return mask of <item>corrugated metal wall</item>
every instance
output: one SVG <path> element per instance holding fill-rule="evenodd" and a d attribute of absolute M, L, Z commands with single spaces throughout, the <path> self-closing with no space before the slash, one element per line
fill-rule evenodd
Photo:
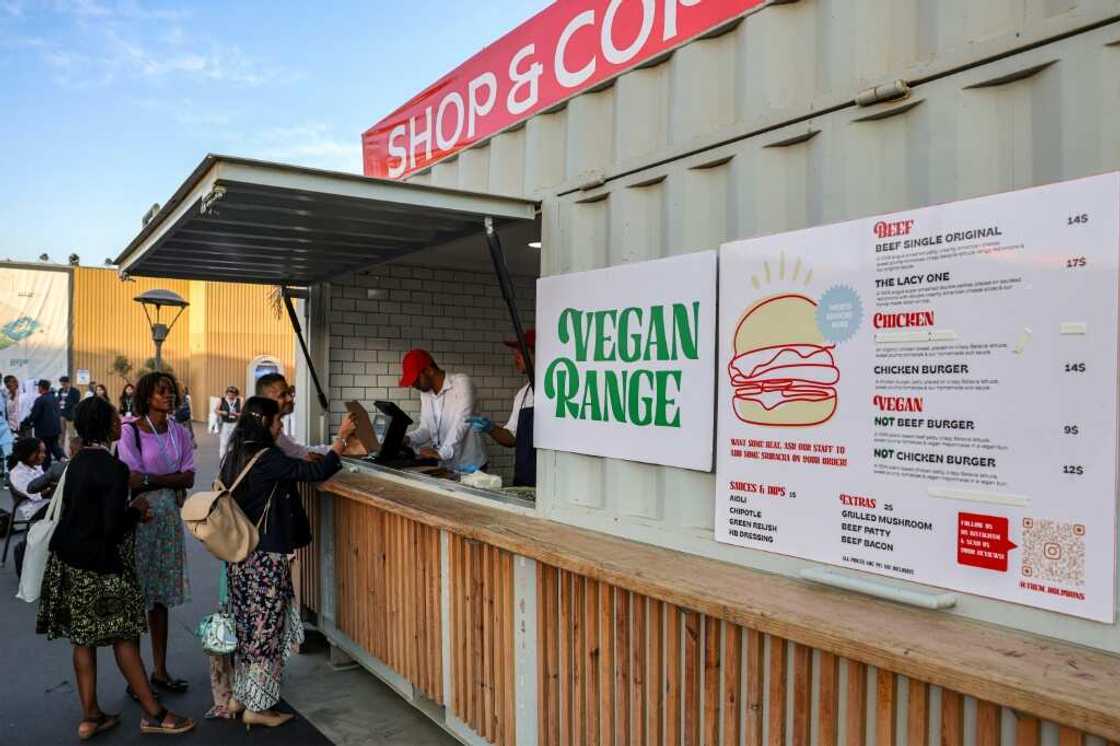
<path fill-rule="evenodd" d="M 170 290 L 185 298 L 189 297 L 189 283 L 185 281 L 139 278 L 123 284 L 114 270 L 80 267 L 73 274 L 72 336 L 72 377 L 77 369 L 89 369 L 92 381 L 106 384 L 111 398 L 116 401 L 125 382 L 110 370 L 114 359 L 122 354 L 137 368 L 154 355 L 154 347 L 148 322 L 143 311 L 133 298 L 149 290 L 160 288 Z M 164 358 L 178 377 L 190 376 L 190 363 L 188 325 L 183 318 L 173 328 L 163 348 Z"/>
<path fill-rule="evenodd" d="M 72 334 L 72 369 L 89 369 L 92 380 L 105 383 L 114 402 L 125 382 L 110 371 L 115 356 L 124 355 L 138 368 L 155 353 L 146 316 L 132 298 L 152 288 L 172 289 L 192 304 L 175 325 L 163 349 L 164 357 L 182 383 L 191 387 L 195 420 L 205 421 L 207 396 L 220 395 L 231 382 L 244 389 L 249 365 L 258 356 L 269 355 L 279 360 L 287 373 L 294 373 L 294 337 L 286 316 L 275 317 L 267 300 L 270 290 L 267 286 L 142 278 L 121 282 L 114 270 L 82 267 L 74 271 Z"/>
<path fill-rule="evenodd" d="M 204 350 L 205 364 L 192 371 L 191 391 L 203 393 L 207 396 L 220 396 L 229 384 L 237 385 L 247 397 L 253 393 L 246 390 L 248 367 L 257 357 L 268 356 L 280 361 L 284 374 L 294 379 L 294 336 L 286 314 L 275 315 L 269 302 L 270 286 L 205 282 L 192 282 L 192 345 Z M 196 396 L 195 402 L 204 401 Z"/>
<path fill-rule="evenodd" d="M 519 195 L 547 196 L 597 177 L 645 167 L 655 161 L 677 157 L 692 150 L 850 104 L 859 91 L 898 79 L 917 82 L 1111 20 L 1120 14 L 1118 0 L 842 0 L 785 0 L 771 3 L 658 61 L 662 63 L 632 71 L 594 93 L 583 94 L 415 177 L 416 182 Z"/>
<path fill-rule="evenodd" d="M 570 272 L 718 247 L 725 241 L 1021 188 L 1120 168 L 1120 3 L 1116 0 L 942 0 L 805 0 L 766 6 L 722 34 L 688 45 L 657 65 L 629 73 L 599 92 L 585 94 L 417 177 L 419 182 L 536 196 L 544 200 L 542 275 Z M 542 459 L 538 505 L 550 518 L 791 575 L 812 563 L 716 544 L 712 538 L 712 475 L 562 453 L 548 453 Z M 956 613 L 1120 652 L 1117 628 L 963 595 Z M 852 101 L 859 90 L 901 78 L 911 82 L 913 93 L 907 100 L 861 108 Z"/>

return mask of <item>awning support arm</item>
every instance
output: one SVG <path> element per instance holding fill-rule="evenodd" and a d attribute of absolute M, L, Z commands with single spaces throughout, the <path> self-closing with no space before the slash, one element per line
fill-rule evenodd
<path fill-rule="evenodd" d="M 484 220 L 485 235 L 500 289 L 510 314 L 513 326 L 526 367 L 526 373 L 531 387 L 535 390 L 535 382 L 533 358 L 532 351 L 527 343 L 519 312 L 509 271 L 499 237 L 494 227 L 492 218 L 487 216 Z"/>
<path fill-rule="evenodd" d="M 310 355 L 291 297 L 289 288 L 282 287 L 282 296 L 292 328 L 298 340 L 311 377 L 316 390 L 320 406 L 325 412 L 329 412 L 329 402 L 318 377 L 314 363 Z"/>

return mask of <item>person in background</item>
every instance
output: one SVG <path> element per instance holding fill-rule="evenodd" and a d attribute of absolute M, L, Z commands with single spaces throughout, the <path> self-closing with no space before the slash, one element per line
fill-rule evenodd
<path fill-rule="evenodd" d="M 55 393 L 58 403 L 62 419 L 60 424 L 61 436 L 64 441 L 72 434 L 72 425 L 74 414 L 74 410 L 81 398 L 78 390 L 72 387 L 68 376 L 59 377 L 59 388 Z"/>
<path fill-rule="evenodd" d="M 255 456 L 261 455 L 233 494 L 249 521 L 257 524 L 267 512 L 257 547 L 244 561 L 228 565 L 229 602 L 236 624 L 238 646 L 234 653 L 232 697 L 246 709 L 242 717 L 246 725 L 280 726 L 294 717 L 274 710 L 279 698 L 285 659 L 302 643 L 303 629 L 294 599 L 290 555 L 311 542 L 310 525 L 298 494 L 297 483 L 323 481 L 341 469 L 340 457 L 355 427 L 350 419 L 344 420 L 331 449 L 319 463 L 287 457 L 275 444 L 282 425 L 281 408 L 271 399 L 255 396 L 249 399 L 237 424 L 219 473 L 224 484 L 231 485 Z"/>
<path fill-rule="evenodd" d="M 489 417 L 479 416 L 467 418 L 475 432 L 488 433 L 495 442 L 507 448 L 515 448 L 514 486 L 536 487 L 536 450 L 533 444 L 534 406 L 535 396 L 531 384 L 527 381 L 514 397 L 512 413 L 504 427 L 498 427 Z M 517 339 L 504 340 L 505 345 L 513 350 L 514 367 L 520 374 L 527 374 L 526 362 Z M 530 329 L 525 332 L 526 343 L 532 353 L 535 346 L 535 330 Z"/>
<path fill-rule="evenodd" d="M 188 682 L 172 677 L 167 668 L 167 656 L 169 608 L 188 602 L 190 594 L 186 563 L 183 525 L 179 513 L 186 491 L 194 485 L 195 473 L 194 456 L 189 434 L 171 418 L 177 404 L 178 386 L 173 376 L 165 372 L 153 372 L 141 377 L 136 389 L 136 420 L 123 427 L 118 446 L 119 457 L 131 470 L 130 482 L 134 495 L 142 494 L 149 504 L 152 520 L 137 527 L 135 556 L 137 573 L 147 606 L 153 656 L 152 685 L 171 694 L 187 691 Z M 135 698 L 137 691 L 128 692 Z"/>
<path fill-rule="evenodd" d="M 35 437 L 24 437 L 15 442 L 12 453 L 7 459 L 10 483 L 14 489 L 29 499 L 19 505 L 14 516 L 15 520 L 31 520 L 41 516 L 36 515 L 45 512 L 54 489 L 48 483 L 43 465 L 47 454 L 46 447 L 40 439 Z"/>
<path fill-rule="evenodd" d="M 106 714 L 97 701 L 97 648 L 111 646 L 120 672 L 144 710 L 139 726 L 142 733 L 182 734 L 196 727 L 190 719 L 172 713 L 158 703 L 146 678 L 138 640 L 145 631 L 144 598 L 137 577 L 134 560 L 135 526 L 150 517 L 150 507 L 144 495 L 133 499 L 129 493 L 129 469 L 111 455 L 109 446 L 120 437 L 121 421 L 111 404 L 95 397 L 82 401 L 75 410 L 75 425 L 83 446 L 72 458 L 64 490 L 61 516 L 50 542 L 50 553 L 43 581 L 36 621 L 36 632 L 50 639 L 68 638 L 73 647 L 73 663 L 82 712 L 77 734 L 82 741 L 120 725 L 120 715 Z"/>
<path fill-rule="evenodd" d="M 62 432 L 62 419 L 57 398 L 52 394 L 49 381 L 43 379 L 38 382 L 39 395 L 32 406 L 31 411 L 21 424 L 21 429 L 30 428 L 36 437 L 42 440 L 46 448 L 46 459 L 44 463 L 44 468 L 49 468 L 52 458 L 61 460 L 65 458 L 58 440 Z"/>
<path fill-rule="evenodd" d="M 487 464 L 486 450 L 479 434 L 472 429 L 467 419 L 474 414 L 475 388 L 469 377 L 463 374 L 449 374 L 442 370 L 426 350 L 413 348 L 402 359 L 402 374 L 398 382 L 401 387 L 411 387 L 420 392 L 421 404 L 420 425 L 406 436 L 406 444 L 418 449 L 419 458 L 437 460 L 450 469 L 459 470 L 484 469 Z"/>
<path fill-rule="evenodd" d="M 13 435 L 19 435 L 22 422 L 30 410 L 24 411 L 25 407 L 24 402 L 25 398 L 22 394 L 18 378 L 13 375 L 6 375 L 3 380 L 5 389 L 4 396 L 6 404 L 8 424 Z"/>
<path fill-rule="evenodd" d="M 6 460 L 11 455 L 14 442 L 14 437 L 8 416 L 8 406 L 7 397 L 0 395 L 0 466 L 6 470 Z"/>
<path fill-rule="evenodd" d="M 118 408 L 120 416 L 125 420 L 134 416 L 135 408 L 135 387 L 130 383 L 126 383 L 120 395 Z"/>
<path fill-rule="evenodd" d="M 102 399 L 111 404 L 111 400 L 109 396 L 107 388 L 102 384 L 96 384 L 94 388 L 94 396 Z"/>
<path fill-rule="evenodd" d="M 289 386 L 283 374 L 271 373 L 260 377 L 257 381 L 255 390 L 256 396 L 268 398 L 276 402 L 282 419 L 291 415 L 294 410 L 295 387 Z M 330 448 L 325 446 L 308 446 L 295 442 L 282 428 L 275 440 L 276 445 L 287 457 L 308 460 L 320 460 Z M 345 421 L 352 421 L 352 415 L 346 414 Z"/>
<path fill-rule="evenodd" d="M 237 386 L 229 385 L 226 390 L 225 395 L 220 401 L 215 411 L 220 423 L 219 444 L 219 460 L 224 458 L 229 441 L 238 420 L 242 407 L 242 402 Z"/>
<path fill-rule="evenodd" d="M 192 448 L 197 449 L 197 442 L 195 438 L 192 421 L 192 405 L 190 391 L 189 387 L 184 387 L 182 399 L 179 406 L 176 410 L 174 416 L 175 421 L 186 429 L 190 435 Z"/>

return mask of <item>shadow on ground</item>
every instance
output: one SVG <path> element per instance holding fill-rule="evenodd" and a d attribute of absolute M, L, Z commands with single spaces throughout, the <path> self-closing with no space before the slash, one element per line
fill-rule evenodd
<path fill-rule="evenodd" d="M 456 742 L 378 680 L 361 670 L 335 672 L 329 668 L 325 645 L 310 646 L 308 653 L 291 658 L 283 692 L 297 706 L 281 705 L 300 714 L 296 720 L 276 730 L 255 729 L 248 734 L 238 721 L 206 721 L 201 718 L 211 704 L 207 660 L 192 632 L 200 619 L 212 611 L 216 601 L 218 564 L 195 540 L 187 538 L 192 601 L 171 611 L 169 667 L 172 674 L 190 681 L 190 691 L 182 695 L 164 695 L 167 707 L 200 721 L 196 732 L 181 738 L 183 743 L 210 744 L 268 743 L 272 746 L 331 744 L 448 744 Z M 45 746 L 77 743 L 77 726 L 81 713 L 74 684 L 70 645 L 64 640 L 49 641 L 33 632 L 36 606 L 14 599 L 18 584 L 12 559 L 0 571 L 0 744 Z M 99 700 L 103 711 L 123 714 L 121 727 L 100 736 L 93 743 L 119 744 L 179 741 L 162 737 L 142 738 L 139 732 L 140 708 L 127 697 L 110 649 L 99 651 Z M 198 429 L 198 485 L 210 483 L 216 470 L 216 438 Z M 151 658 L 147 637 L 141 644 L 149 670 Z M 0 491 L 0 506 L 10 507 L 10 495 Z"/>

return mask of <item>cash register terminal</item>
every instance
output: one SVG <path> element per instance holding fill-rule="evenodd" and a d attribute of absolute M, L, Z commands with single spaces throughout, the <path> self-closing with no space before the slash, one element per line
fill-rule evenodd
<path fill-rule="evenodd" d="M 377 452 L 370 455 L 367 459 L 379 465 L 395 468 L 436 465 L 437 461 L 430 459 L 418 459 L 412 449 L 403 443 L 408 426 L 414 421 L 392 401 L 375 401 L 374 405 L 389 421 Z"/>

